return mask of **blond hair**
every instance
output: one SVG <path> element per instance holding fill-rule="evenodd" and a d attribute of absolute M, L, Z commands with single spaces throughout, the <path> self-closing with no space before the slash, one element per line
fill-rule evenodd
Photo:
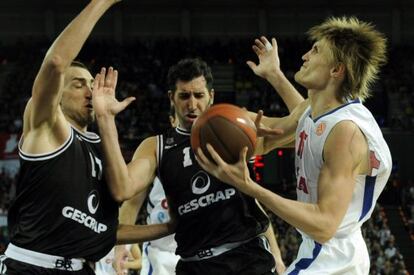
<path fill-rule="evenodd" d="M 354 99 L 359 98 L 363 100 L 370 96 L 370 87 L 378 77 L 379 69 L 382 65 L 386 63 L 386 38 L 381 32 L 377 31 L 371 23 L 361 21 L 355 17 L 344 17 L 340 18 L 330 17 L 325 22 L 310 29 L 308 34 L 312 40 L 316 41 L 324 39 L 327 41 L 332 51 L 334 63 L 340 64 L 344 64 L 346 71 L 345 79 L 341 90 L 338 96 L 342 99 Z"/>

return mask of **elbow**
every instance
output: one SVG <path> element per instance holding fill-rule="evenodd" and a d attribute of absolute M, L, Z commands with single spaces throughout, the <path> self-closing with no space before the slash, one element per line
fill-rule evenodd
<path fill-rule="evenodd" d="M 320 228 L 313 234 L 312 238 L 317 242 L 321 244 L 323 244 L 327 242 L 332 239 L 335 235 L 337 230 L 337 226 L 331 225 L 329 225 L 322 228 Z"/>
<path fill-rule="evenodd" d="M 42 66 L 47 70 L 53 72 L 60 73 L 58 74 L 63 74 L 69 64 L 63 60 L 63 59 L 60 55 L 54 54 L 55 55 L 47 56 L 46 57 Z"/>
<path fill-rule="evenodd" d="M 122 192 L 121 190 L 113 190 L 111 193 L 113 198 L 117 203 L 121 203 L 128 200 L 132 198 L 133 197 L 126 192 Z"/>

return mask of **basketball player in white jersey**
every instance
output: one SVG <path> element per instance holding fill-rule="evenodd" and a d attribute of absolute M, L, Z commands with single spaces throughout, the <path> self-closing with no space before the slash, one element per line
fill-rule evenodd
<path fill-rule="evenodd" d="M 125 245 L 128 252 L 128 256 L 124 264 L 125 268 L 132 270 L 140 270 L 142 266 L 142 258 L 140 249 L 137 243 L 132 245 Z M 113 263 L 115 258 L 114 251 L 113 247 L 110 252 L 104 257 L 98 261 L 95 265 L 95 275 L 116 275 L 116 272 L 113 267 Z"/>
<path fill-rule="evenodd" d="M 291 116 L 282 119 L 266 118 L 262 121 L 265 125 L 285 129 L 285 135 L 295 135 L 295 169 L 297 177 L 297 201 L 286 199 L 259 186 L 248 177 L 245 159 L 247 150 L 241 151 L 241 159 L 236 165 L 230 165 L 224 162 L 210 145 L 209 150 L 217 164 L 211 163 L 199 149 L 198 156 L 201 166 L 210 173 L 247 194 L 256 198 L 281 218 L 298 229 L 303 239 L 296 259 L 288 268 L 284 274 L 368 274 L 370 266 L 368 251 L 361 233 L 361 225 L 370 217 L 377 199 L 384 188 L 391 171 L 392 161 L 390 152 L 379 127 L 372 115 L 361 103 L 369 94 L 369 87 L 377 77 L 379 68 L 386 60 L 386 38 L 372 26 L 353 17 L 330 18 L 323 23 L 310 29 L 309 34 L 311 39 L 315 41 L 312 48 L 302 58 L 304 62 L 294 79 L 308 90 L 309 99 L 298 106 Z M 284 143 L 273 137 L 263 142 L 261 149 L 265 151 Z M 257 51 L 266 51 L 266 41 L 257 44 Z M 296 125 L 296 132 L 291 128 Z"/>
<path fill-rule="evenodd" d="M 175 253 L 177 245 L 174 239 L 174 234 L 162 238 L 143 243 L 142 250 L 142 262 L 141 275 L 146 275 L 155 274 L 164 275 L 175 274 L 175 268 L 179 258 Z M 155 224 L 168 222 L 170 220 L 167 201 L 164 190 L 158 177 L 156 177 L 148 197 L 147 208 L 148 215 L 147 220 L 147 224 Z"/>

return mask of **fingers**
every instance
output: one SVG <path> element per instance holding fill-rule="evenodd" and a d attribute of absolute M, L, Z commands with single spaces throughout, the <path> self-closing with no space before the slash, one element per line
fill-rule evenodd
<path fill-rule="evenodd" d="M 129 97 L 125 99 L 121 102 L 121 110 L 123 110 L 130 104 L 137 99 L 134 97 Z"/>
<path fill-rule="evenodd" d="M 266 37 L 265 36 L 261 36 L 260 39 L 255 39 L 254 42 L 255 43 L 252 47 L 254 51 L 257 55 L 259 55 L 272 50 L 274 47 L 274 45 L 270 43 Z M 273 44 L 273 39 L 272 42 Z"/>
<path fill-rule="evenodd" d="M 240 152 L 239 158 L 239 162 L 242 161 L 240 162 L 245 162 L 247 158 L 248 147 L 246 145 Z"/>
<path fill-rule="evenodd" d="M 270 43 L 266 37 L 262 36 L 261 35 L 260 41 L 261 39 L 262 44 L 264 44 L 266 52 L 267 51 L 271 51 L 273 48 L 272 44 L 270 44 Z"/>
<path fill-rule="evenodd" d="M 263 116 L 263 110 L 259 110 L 257 114 L 256 118 L 254 122 L 256 126 L 256 128 L 259 128 L 261 120 Z"/>
<path fill-rule="evenodd" d="M 278 47 L 277 40 L 274 38 L 272 38 L 272 45 L 276 52 L 278 51 Z"/>
<path fill-rule="evenodd" d="M 196 154 L 196 158 L 198 162 L 204 164 L 208 164 L 210 163 L 209 159 L 205 156 L 204 152 L 202 151 L 200 147 L 198 149 L 197 147 Z"/>
<path fill-rule="evenodd" d="M 219 155 L 209 143 L 207 143 L 206 147 L 212 158 L 218 166 L 226 165 L 227 164 Z"/>
<path fill-rule="evenodd" d="M 115 90 L 117 84 L 118 76 L 118 71 L 113 69 L 113 67 L 109 67 L 108 70 L 104 67 L 102 67 L 100 72 L 99 72 L 95 78 L 95 82 L 94 82 L 98 89 L 104 87 L 109 88 L 113 90 Z"/>
<path fill-rule="evenodd" d="M 284 130 L 279 128 L 271 129 L 261 128 L 259 129 L 258 127 L 257 136 L 261 137 L 268 136 L 278 136 L 283 134 L 284 132 Z"/>
<path fill-rule="evenodd" d="M 102 77 L 100 73 L 97 73 L 94 79 L 93 88 L 92 86 L 92 91 L 96 91 L 99 90 L 99 85 L 101 78 Z"/>
<path fill-rule="evenodd" d="M 213 165 L 210 161 L 205 155 L 201 148 L 197 148 L 196 153 L 196 159 L 199 164 L 203 170 L 208 171 L 211 169 L 213 169 L 212 165 Z"/>
<path fill-rule="evenodd" d="M 101 77 L 99 79 L 98 84 L 98 88 L 104 87 L 105 85 L 106 72 L 106 68 L 104 67 L 102 67 L 100 73 Z"/>
<path fill-rule="evenodd" d="M 113 69 L 113 67 L 109 67 L 108 72 L 105 78 L 105 87 L 111 88 L 111 89 L 115 90 L 117 84 L 118 72 L 118 71 Z"/>
<path fill-rule="evenodd" d="M 250 70 L 251 68 L 254 72 L 257 66 L 254 62 L 250 61 L 247 61 L 246 63 L 250 68 Z"/>

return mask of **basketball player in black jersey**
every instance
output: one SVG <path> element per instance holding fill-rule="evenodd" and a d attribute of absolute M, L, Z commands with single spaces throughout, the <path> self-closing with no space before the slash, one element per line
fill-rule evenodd
<path fill-rule="evenodd" d="M 16 197 L 9 210 L 8 223 L 11 242 L 4 255 L 0 255 L 0 274 L 16 275 L 41 274 L 95 274 L 86 261 L 96 261 L 107 254 L 115 243 L 118 223 L 118 202 L 123 199 L 122 195 L 114 185 L 106 185 L 104 157 L 100 147 L 100 137 L 93 133 L 87 131 L 87 127 L 94 119 L 94 110 L 92 106 L 92 86 L 94 79 L 85 66 L 77 62 L 73 62 L 96 22 L 118 0 L 93 0 L 84 9 L 66 28 L 55 41 L 48 51 L 35 80 L 32 91 L 32 96 L 27 105 L 24 114 L 23 134 L 19 146 L 21 169 L 18 177 Z M 94 88 L 98 92 L 114 92 L 116 84 L 117 72 L 111 68 L 107 72 L 103 69 L 96 79 L 97 83 Z M 117 113 L 124 108 L 134 99 L 130 98 L 116 104 Z M 121 232 L 121 237 L 126 235 Z"/>
<path fill-rule="evenodd" d="M 269 220 L 253 199 L 242 194 L 235 189 L 218 181 L 200 168 L 190 147 L 190 130 L 195 119 L 213 103 L 214 94 L 210 69 L 205 62 L 198 59 L 186 59 L 171 68 L 169 73 L 170 97 L 171 103 L 175 108 L 179 126 L 171 129 L 161 135 L 149 137 L 140 144 L 135 153 L 132 162 L 127 166 L 122 157 L 119 147 L 114 119 L 115 112 L 104 112 L 104 107 L 97 117 L 105 150 L 111 155 L 110 166 L 116 167 L 117 174 L 110 179 L 124 184 L 123 191 L 132 196 L 147 188 L 156 175 L 160 178 L 168 198 L 170 210 L 176 218 L 176 239 L 178 246 L 176 253 L 181 257 L 176 269 L 177 274 L 274 274 L 275 260 L 269 249 L 269 244 L 264 234 L 274 237 L 270 232 Z M 283 265 L 279 252 L 277 259 Z"/>

